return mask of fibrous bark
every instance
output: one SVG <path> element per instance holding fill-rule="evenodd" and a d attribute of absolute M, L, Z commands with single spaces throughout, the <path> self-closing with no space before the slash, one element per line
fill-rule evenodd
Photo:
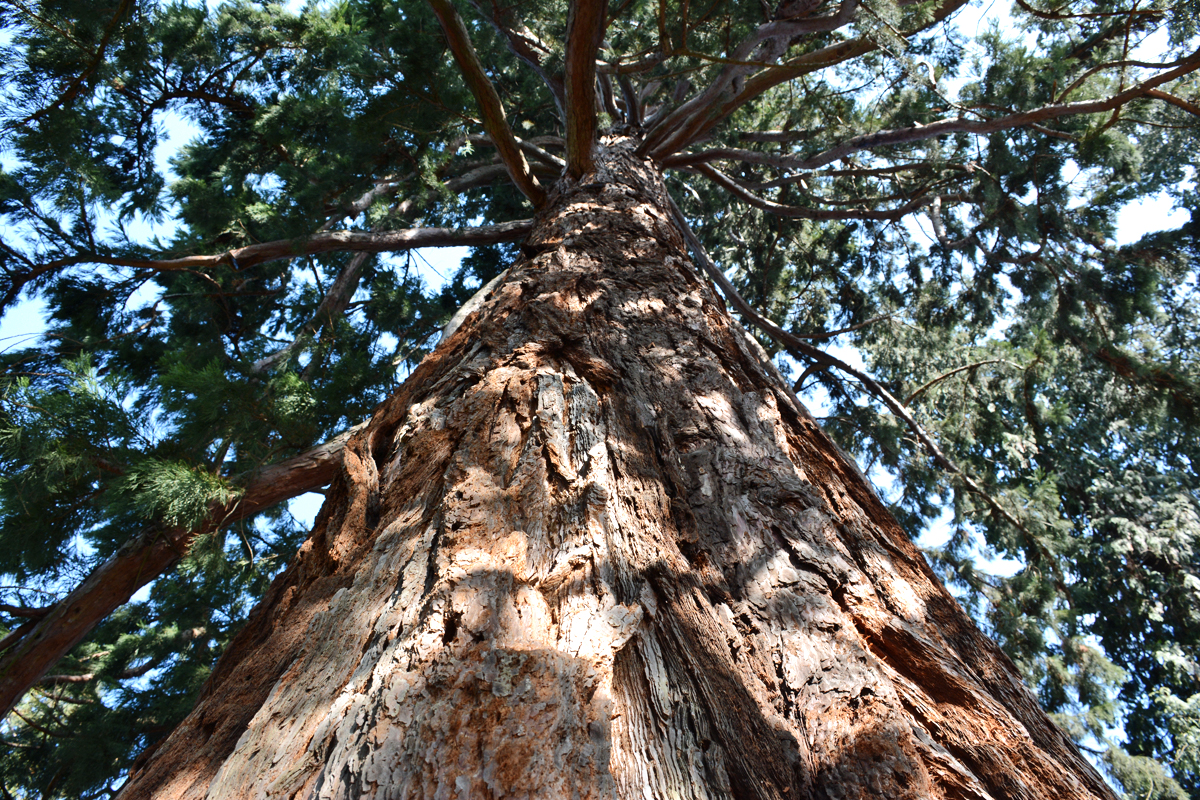
<path fill-rule="evenodd" d="M 1112 797 L 1103 781 L 1040 710 L 1006 657 L 970 623 L 851 463 L 836 450 L 691 267 L 656 168 L 634 156 L 636 142 L 610 139 L 597 152 L 594 170 L 553 190 L 521 260 L 346 448 L 344 467 L 310 538 L 221 661 L 194 712 L 146 761 L 125 787 L 125 798 L 229 797 L 1050 798 Z"/>

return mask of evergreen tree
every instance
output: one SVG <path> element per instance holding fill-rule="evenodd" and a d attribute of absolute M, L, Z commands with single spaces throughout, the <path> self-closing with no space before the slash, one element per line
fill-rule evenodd
<path fill-rule="evenodd" d="M 4 349 L 0 412 L 0 682 L 5 710 L 0 775 L 5 797 L 97 797 L 118 787 L 194 706 L 257 601 L 311 571 L 315 539 L 334 536 L 381 424 L 471 336 L 512 330 L 480 313 L 446 322 L 474 296 L 496 308 L 508 280 L 553 257 L 544 226 L 611 166 L 597 154 L 628 144 L 664 178 L 670 216 L 708 287 L 713 284 L 800 395 L 823 405 L 823 429 L 883 485 L 890 510 L 912 536 L 948 515 L 952 538 L 927 556 L 1062 728 L 1130 797 L 1200 797 L 1200 496 L 1197 491 L 1200 301 L 1193 221 L 1120 245 L 1113 240 L 1120 209 L 1158 195 L 1193 209 L 1200 56 L 1196 3 L 1016 0 L 1004 25 L 958 28 L 966 0 L 540 3 L 350 0 L 295 8 L 250 2 L 157 4 L 146 0 L 0 0 L 4 102 L 0 181 L 2 305 L 44 300 L 51 328 L 38 343 Z M 434 291 L 419 278 L 413 249 L 454 244 L 474 248 L 445 286 Z M 585 345 L 557 338 L 558 358 L 594 386 L 618 381 Z M 331 501 L 311 538 L 280 503 L 328 485 Z M 169 119 L 186 119 L 199 133 L 171 158 L 172 180 L 157 159 Z M 670 454 L 691 452 L 676 430 L 645 436 Z M 544 471 L 573 482 L 551 436 Z M 177 219 L 168 242 L 136 235 L 139 227 Z M 684 537 L 677 551 L 702 572 L 704 546 Z M 992 574 L 980 555 L 1015 560 L 1015 574 Z M 447 648 L 466 622 L 442 615 Z M 626 280 L 668 280 L 647 263 Z M 361 517 L 373 531 L 386 502 Z"/>

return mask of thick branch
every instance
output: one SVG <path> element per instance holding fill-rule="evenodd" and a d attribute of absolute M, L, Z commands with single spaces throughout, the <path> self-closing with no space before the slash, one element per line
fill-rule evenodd
<path fill-rule="evenodd" d="M 1200 116 L 1200 108 L 1197 104 L 1172 94 L 1159 90 L 1151 90 L 1146 93 L 1148 97 L 1154 98 L 1175 106 L 1193 115 Z"/>
<path fill-rule="evenodd" d="M 699 165 L 714 160 L 741 160 L 791 170 L 815 170 L 857 152 L 910 143 L 955 133 L 982 134 L 1028 126 L 1063 117 L 1110 111 L 1140 97 L 1151 97 L 1171 103 L 1192 113 L 1200 111 L 1194 104 L 1156 89 L 1161 85 L 1196 70 L 1200 65 L 1200 50 L 1180 62 L 1179 66 L 1108 98 L 1067 103 L 1057 103 L 986 120 L 970 120 L 962 118 L 947 118 L 923 125 L 856 136 L 832 148 L 805 158 L 791 157 L 731 148 L 725 148 L 670 156 L 663 159 L 665 166 Z"/>
<path fill-rule="evenodd" d="M 499 4 L 496 0 L 489 2 L 490 12 L 485 11 L 481 0 L 471 0 L 471 4 L 482 14 L 505 39 L 511 52 L 533 69 L 549 90 L 561 115 L 565 118 L 565 100 L 562 76 L 552 74 L 544 67 L 543 59 L 549 52 L 549 48 L 540 41 L 516 16 L 511 6 Z"/>
<path fill-rule="evenodd" d="M 789 46 L 801 36 L 818 32 L 832 31 L 849 23 L 853 18 L 858 6 L 858 0 L 843 0 L 837 13 L 824 17 L 802 20 L 773 20 L 760 26 L 734 49 L 728 60 L 730 62 L 706 89 L 664 117 L 648 132 L 642 148 L 643 152 L 670 153 L 682 148 L 693 139 L 692 130 L 722 97 L 726 97 L 737 82 L 757 68 L 756 62 L 773 62 L 784 54 Z"/>
<path fill-rule="evenodd" d="M 596 54 L 603 38 L 607 4 L 606 0 L 572 0 L 568 15 L 565 72 L 567 163 L 567 174 L 577 179 L 591 170 L 593 145 L 596 137 L 597 120 L 595 91 L 596 83 Z"/>
<path fill-rule="evenodd" d="M 618 84 L 621 90 L 622 98 L 625 108 L 625 117 L 628 124 L 639 128 L 642 124 L 641 103 L 637 92 L 628 76 L 624 74 L 618 74 Z"/>
<path fill-rule="evenodd" d="M 512 181 L 536 208 L 545 200 L 545 192 L 531 171 L 509 125 L 498 93 L 488 77 L 472 45 L 465 25 L 449 0 L 428 0 L 438 18 L 452 53 L 467 84 L 479 105 L 485 129 L 491 137 Z"/>
<path fill-rule="evenodd" d="M 745 79 L 739 91 L 732 95 L 727 92 L 716 93 L 705 103 L 699 104 L 684 118 L 677 118 L 676 112 L 667 116 L 655 126 L 656 139 L 652 143 L 648 137 L 642 151 L 661 159 L 695 142 L 739 108 L 755 99 L 773 87 L 807 74 L 813 73 L 861 56 L 878 49 L 879 45 L 864 36 L 852 39 L 809 52 L 763 70 Z M 945 0 L 929 19 L 914 30 L 900 32 L 906 37 L 933 27 L 967 4 L 969 0 Z"/>
<path fill-rule="evenodd" d="M 50 611 L 46 608 L 36 608 L 21 606 L 16 606 L 5 604 L 0 604 L 0 613 L 4 613 L 13 616 L 37 619 L 46 615 Z"/>
<path fill-rule="evenodd" d="M 532 230 L 532 220 L 520 220 L 496 225 L 462 229 L 436 228 L 420 228 L 382 232 L 337 231 L 317 233 L 305 238 L 260 243 L 214 255 L 200 255 L 164 260 L 133 259 L 89 253 L 46 263 L 9 277 L 9 286 L 0 303 L 0 308 L 5 308 L 16 299 L 22 288 L 31 281 L 44 275 L 82 264 L 99 264 L 164 272 L 209 269 L 228 264 L 238 270 L 274 261 L 315 254 L 340 251 L 375 252 L 395 252 L 424 247 L 436 247 L 491 244 L 522 239 Z"/>
<path fill-rule="evenodd" d="M 328 484 L 335 477 L 346 441 L 356 428 L 289 460 L 263 468 L 245 479 L 240 497 L 230 503 L 213 507 L 206 521 L 196 529 L 151 527 L 129 539 L 112 557 L 99 566 L 68 595 L 54 605 L 18 638 L 6 637 L 6 649 L 0 657 L 0 719 L 10 711 L 28 689 L 39 682 L 55 664 L 109 614 L 178 561 L 196 536 L 244 518 L 291 498 Z"/>

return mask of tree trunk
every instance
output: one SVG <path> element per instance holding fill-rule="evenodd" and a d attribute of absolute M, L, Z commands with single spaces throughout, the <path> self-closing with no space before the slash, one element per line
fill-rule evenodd
<path fill-rule="evenodd" d="M 691 266 L 655 167 L 634 157 L 632 140 L 610 139 L 599 150 L 592 173 L 555 189 L 521 259 L 476 313 L 430 356 L 346 449 L 344 466 L 310 537 L 223 657 L 192 714 L 135 769 L 122 797 L 651 798 L 949 797 L 1046 798 L 1114 797 L 1110 789 L 1041 711 L 1006 657 L 967 619 L 862 477 L 821 431 Z"/>

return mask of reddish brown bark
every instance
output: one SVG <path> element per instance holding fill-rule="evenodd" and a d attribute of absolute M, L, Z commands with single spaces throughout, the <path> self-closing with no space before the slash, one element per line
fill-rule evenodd
<path fill-rule="evenodd" d="M 123 797 L 320 797 L 1055 798 L 1113 797 L 1105 783 L 1039 709 L 1006 657 L 970 623 L 860 475 L 818 428 L 690 266 L 656 169 L 633 156 L 635 142 L 617 139 L 598 150 L 594 171 L 553 191 L 521 260 L 475 314 L 432 354 L 346 449 L 344 466 L 311 537 L 222 659 L 195 710 L 130 779 Z"/>
<path fill-rule="evenodd" d="M 566 148 L 567 174 L 573 179 L 577 179 L 592 169 L 592 154 L 597 132 L 596 85 L 596 56 L 604 35 L 607 9 L 607 0 L 570 0 L 568 16 L 564 71 Z"/>

